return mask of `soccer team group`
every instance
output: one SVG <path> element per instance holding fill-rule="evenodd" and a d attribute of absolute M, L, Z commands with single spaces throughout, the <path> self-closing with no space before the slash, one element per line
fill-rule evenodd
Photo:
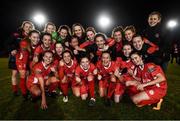
<path fill-rule="evenodd" d="M 12 71 L 12 88 L 14 96 L 18 95 L 18 80 L 17 75 L 20 76 L 19 86 L 24 99 L 27 99 L 29 94 L 31 95 L 33 101 L 41 99 L 41 109 L 47 109 L 48 107 L 46 100 L 46 96 L 56 96 L 58 88 L 62 92 L 63 98 L 63 102 L 68 102 L 68 92 L 72 89 L 72 96 L 80 97 L 83 100 L 89 99 L 88 106 L 95 106 L 96 98 L 95 91 L 102 99 L 103 97 L 106 105 L 110 105 L 112 102 L 119 103 L 124 94 L 128 95 L 135 105 L 141 107 L 146 105 L 157 104 L 153 109 L 158 110 L 160 109 L 163 98 L 166 94 L 167 88 L 167 82 L 162 68 L 163 58 L 162 60 L 163 53 L 161 35 L 158 27 L 161 22 L 161 15 L 157 12 L 152 12 L 148 18 L 149 28 L 142 34 L 137 34 L 134 26 L 128 26 L 123 28 L 119 26 L 113 29 L 112 36 L 108 38 L 104 33 L 97 33 L 93 27 L 89 27 L 85 30 L 81 24 L 77 23 L 73 24 L 72 30 L 66 25 L 61 25 L 56 32 L 56 27 L 53 23 L 49 22 L 45 25 L 44 31 L 40 33 L 38 30 L 34 29 L 33 23 L 29 21 L 24 21 L 18 31 L 13 34 L 9 46 L 9 67 Z M 154 36 L 154 40 L 149 40 L 150 36 Z M 94 89 L 97 83 L 98 90 Z"/>

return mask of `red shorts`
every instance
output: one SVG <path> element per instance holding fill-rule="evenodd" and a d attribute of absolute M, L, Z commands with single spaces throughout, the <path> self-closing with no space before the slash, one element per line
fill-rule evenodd
<path fill-rule="evenodd" d="M 130 81 L 134 80 L 135 79 L 128 74 L 124 74 L 122 75 L 123 77 L 123 82 Z"/>
<path fill-rule="evenodd" d="M 140 92 L 141 91 L 137 90 L 136 86 L 130 86 L 128 87 L 127 88 L 127 92 L 129 96 L 132 96 Z"/>
<path fill-rule="evenodd" d="M 33 76 L 29 76 L 27 80 L 27 81 L 26 85 L 28 90 L 30 91 L 31 87 L 34 85 L 39 85 L 39 82 L 37 78 Z"/>
<path fill-rule="evenodd" d="M 29 76 L 27 80 L 27 81 L 26 85 L 28 90 L 30 90 L 33 85 L 39 85 L 39 82 L 37 77 L 33 76 Z M 47 80 L 48 79 L 44 79 L 44 84 L 46 89 L 48 86 L 46 86 Z"/>
<path fill-rule="evenodd" d="M 73 78 L 68 78 L 70 81 L 72 89 L 74 87 L 79 87 L 79 86 L 76 81 L 75 78 L 71 79 Z"/>
<path fill-rule="evenodd" d="M 68 87 L 72 87 L 71 88 L 75 87 L 79 87 L 79 85 L 76 81 L 75 78 L 72 78 L 68 77 L 67 81 Z M 59 83 L 63 85 L 63 83 L 61 82 Z"/>
<path fill-rule="evenodd" d="M 100 80 L 99 83 L 99 88 L 103 88 L 107 89 L 109 84 L 108 85 L 108 81 L 106 80 Z"/>
<path fill-rule="evenodd" d="M 83 94 L 87 94 L 88 90 L 88 83 L 85 82 L 88 80 L 82 80 L 81 79 L 82 83 L 80 86 L 80 94 L 82 95 Z"/>
<path fill-rule="evenodd" d="M 17 69 L 20 70 L 26 70 L 27 65 L 26 64 L 22 62 L 20 63 L 21 62 L 16 62 Z"/>
<path fill-rule="evenodd" d="M 156 103 L 157 102 L 166 95 L 167 89 L 167 83 L 165 88 L 157 87 L 158 86 L 149 87 L 145 88 L 145 91 L 148 96 L 149 96 L 150 100 L 152 100 L 152 104 L 153 102 Z"/>

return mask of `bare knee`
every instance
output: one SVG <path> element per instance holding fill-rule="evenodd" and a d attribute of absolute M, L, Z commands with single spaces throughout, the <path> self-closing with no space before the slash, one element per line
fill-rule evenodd
<path fill-rule="evenodd" d="M 100 93 L 100 96 L 101 98 L 104 97 L 104 94 Z"/>
<path fill-rule="evenodd" d="M 114 97 L 114 101 L 115 103 L 119 103 L 120 101 L 121 96 L 119 95 L 115 95 Z"/>
<path fill-rule="evenodd" d="M 140 102 L 139 97 L 135 96 L 131 97 L 131 98 L 134 104 L 138 104 Z"/>
<path fill-rule="evenodd" d="M 17 70 L 12 70 L 12 78 L 16 78 L 17 74 Z"/>
<path fill-rule="evenodd" d="M 99 92 L 100 97 L 104 97 L 105 96 L 104 92 L 100 91 Z"/>
<path fill-rule="evenodd" d="M 88 95 L 87 94 L 83 94 L 82 96 L 81 94 L 81 99 L 84 100 L 86 100 Z"/>
<path fill-rule="evenodd" d="M 76 97 L 80 97 L 80 93 L 76 93 L 78 92 L 74 93 L 74 94 Z"/>
<path fill-rule="evenodd" d="M 80 89 L 75 87 L 76 88 L 72 88 L 73 92 L 73 93 L 76 97 L 80 97 Z"/>
<path fill-rule="evenodd" d="M 20 78 L 25 78 L 25 73 L 21 72 L 20 73 Z"/>
<path fill-rule="evenodd" d="M 41 95 L 41 91 L 39 90 L 35 90 L 37 91 L 33 91 L 33 95 L 37 97 Z"/>
<path fill-rule="evenodd" d="M 99 87 L 99 93 L 100 97 L 104 97 L 106 92 L 106 89 L 101 87 L 100 89 Z"/>
<path fill-rule="evenodd" d="M 51 77 L 51 83 L 55 83 L 59 81 L 56 77 Z"/>
<path fill-rule="evenodd" d="M 93 75 L 89 75 L 87 78 L 88 81 L 93 81 L 94 77 Z"/>

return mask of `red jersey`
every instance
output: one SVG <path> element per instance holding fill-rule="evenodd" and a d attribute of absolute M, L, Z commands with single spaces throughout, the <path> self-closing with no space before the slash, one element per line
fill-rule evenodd
<path fill-rule="evenodd" d="M 160 73 L 161 74 L 165 77 L 163 72 L 161 68 L 159 68 L 161 67 L 152 63 L 146 63 L 148 64 L 144 64 L 143 66 L 136 67 L 134 71 L 134 73 L 135 77 L 136 77 L 140 78 L 140 82 L 142 83 L 146 83 L 152 81 L 157 78 L 156 75 Z M 150 87 L 157 86 L 155 87 L 167 88 L 166 85 L 166 81 L 164 81 L 155 85 L 149 86 Z"/>
<path fill-rule="evenodd" d="M 78 64 L 76 60 L 72 60 L 72 62 L 71 66 L 66 65 L 65 62 L 62 66 L 60 63 L 59 70 L 59 75 L 60 79 L 64 79 L 63 78 L 65 74 L 66 76 L 73 79 L 75 74 L 75 70 Z"/>
<path fill-rule="evenodd" d="M 31 45 L 30 48 L 30 52 L 31 52 L 30 56 L 31 56 L 30 60 L 32 60 L 34 56 L 34 55 L 36 48 L 40 45 L 34 46 Z"/>
<path fill-rule="evenodd" d="M 116 48 L 116 52 L 121 52 L 122 54 L 122 50 L 123 46 L 122 41 L 118 42 L 116 42 L 116 46 L 115 44 Z"/>
<path fill-rule="evenodd" d="M 147 38 L 143 37 L 143 41 L 151 46 L 148 50 L 148 53 L 154 53 L 154 52 L 159 50 L 159 49 L 158 45 L 156 45 L 148 40 Z"/>
<path fill-rule="evenodd" d="M 102 51 L 98 49 L 96 52 L 97 58 L 98 56 L 98 61 L 102 60 L 101 59 L 101 58 L 103 51 Z"/>
<path fill-rule="evenodd" d="M 51 68 L 56 66 L 53 64 L 51 64 L 46 67 L 43 61 L 42 61 L 38 63 L 33 67 L 32 74 L 32 76 L 38 76 L 36 77 L 41 76 L 46 80 L 47 78 L 48 80 L 49 75 L 51 72 Z"/>
<path fill-rule="evenodd" d="M 111 47 L 112 46 L 115 44 L 115 40 L 113 38 L 109 38 L 106 40 L 106 44 Z"/>
<path fill-rule="evenodd" d="M 52 62 L 56 65 L 59 65 L 59 61 L 62 59 L 62 55 L 55 54 L 54 57 L 54 62 Z"/>
<path fill-rule="evenodd" d="M 125 68 L 130 69 L 133 65 L 133 64 L 131 60 L 131 59 L 124 60 L 120 57 L 117 57 L 116 59 L 116 63 L 119 68 L 121 69 Z"/>
<path fill-rule="evenodd" d="M 18 51 L 18 53 L 16 55 L 16 63 L 18 70 L 26 70 L 27 65 L 28 63 L 29 55 L 29 51 L 27 50 L 22 50 Z"/>
<path fill-rule="evenodd" d="M 41 77 L 45 80 L 43 81 L 46 81 L 48 79 L 49 75 L 51 72 L 51 68 L 55 66 L 54 64 L 51 64 L 46 67 L 43 61 L 42 61 L 38 63 L 34 66 L 31 74 L 28 78 L 27 84 L 27 88 L 30 89 L 33 84 L 39 84 L 38 78 Z"/>
<path fill-rule="evenodd" d="M 94 65 L 95 64 L 90 63 L 89 69 L 88 70 L 84 70 L 80 65 L 78 66 L 77 67 L 75 71 L 75 75 L 81 78 L 82 79 L 88 79 L 86 78 L 90 75 L 94 75 L 93 72 L 96 68 Z"/>
<path fill-rule="evenodd" d="M 94 44 L 94 41 L 88 41 L 84 42 L 79 46 L 80 48 L 84 48 L 93 44 Z"/>
<path fill-rule="evenodd" d="M 51 46 L 48 48 L 47 49 L 43 47 L 42 43 L 41 45 L 40 45 L 35 49 L 34 53 L 35 55 L 39 55 L 48 50 L 54 51 L 52 50 L 54 50 L 53 46 Z"/>
<path fill-rule="evenodd" d="M 110 75 L 114 74 L 115 70 L 116 70 L 117 66 L 115 62 L 111 61 L 108 67 L 105 67 L 103 66 L 101 61 L 98 61 L 97 65 L 96 65 L 98 70 L 98 74 L 99 74 L 104 78 L 109 78 L 110 76 Z"/>

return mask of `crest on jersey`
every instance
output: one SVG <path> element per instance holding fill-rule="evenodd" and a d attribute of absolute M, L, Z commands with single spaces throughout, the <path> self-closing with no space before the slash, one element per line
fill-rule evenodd
<path fill-rule="evenodd" d="M 153 90 L 149 90 L 149 94 L 152 95 L 154 95 L 154 91 Z"/>

